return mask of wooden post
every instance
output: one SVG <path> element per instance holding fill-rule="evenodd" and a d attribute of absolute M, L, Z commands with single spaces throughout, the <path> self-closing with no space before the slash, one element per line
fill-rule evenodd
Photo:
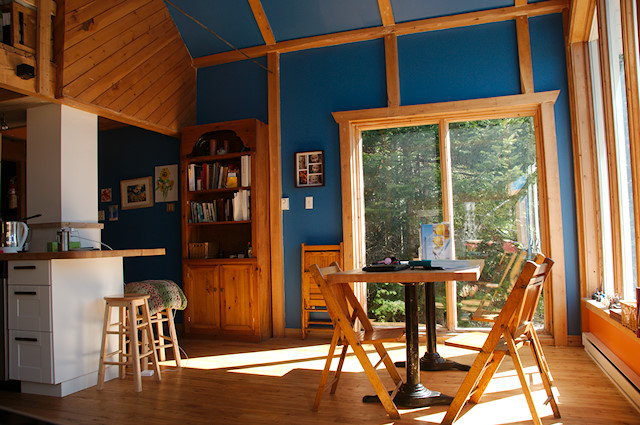
<path fill-rule="evenodd" d="M 387 85 L 388 107 L 396 107 L 400 105 L 400 87 L 399 72 L 398 59 L 397 36 L 394 34 L 389 34 L 384 37 L 385 49 L 386 77 Z"/>
<path fill-rule="evenodd" d="M 281 131 L 280 86 L 280 53 L 269 53 L 267 56 L 269 73 L 268 78 L 268 98 L 269 130 L 270 198 L 269 202 L 270 220 L 272 305 L 273 337 L 283 337 L 285 333 L 285 307 L 284 284 L 284 262 L 282 220 L 282 212 L 280 206 L 280 199 L 282 194 L 281 183 Z"/>

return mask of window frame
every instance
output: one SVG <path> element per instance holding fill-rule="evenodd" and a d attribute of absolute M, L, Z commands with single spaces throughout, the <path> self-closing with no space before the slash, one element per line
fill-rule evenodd
<path fill-rule="evenodd" d="M 334 118 L 339 125 L 340 142 L 344 260 L 345 268 L 349 269 L 362 267 L 365 261 L 363 176 L 362 167 L 362 143 L 361 132 L 367 130 L 438 123 L 441 128 L 448 129 L 447 122 L 531 116 L 534 121 L 539 179 L 541 242 L 543 251 L 555 261 L 545 289 L 545 327 L 556 345 L 567 345 L 567 320 L 564 252 L 559 176 L 554 108 L 559 91 L 526 94 L 480 99 L 342 112 L 333 112 Z M 449 131 L 440 131 L 443 202 L 443 221 L 452 219 L 453 203 L 451 195 L 450 159 L 448 155 Z M 447 326 L 454 330 L 456 322 L 454 300 L 455 282 L 447 282 Z M 355 291 L 360 300 L 366 300 L 366 285 L 361 283 L 355 285 Z"/>

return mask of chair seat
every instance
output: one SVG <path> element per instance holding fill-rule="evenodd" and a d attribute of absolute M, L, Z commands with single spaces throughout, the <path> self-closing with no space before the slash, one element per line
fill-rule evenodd
<path fill-rule="evenodd" d="M 397 342 L 404 336 L 405 328 L 374 328 L 373 331 L 359 331 L 355 332 L 356 337 L 361 344 L 368 344 L 390 342 Z"/>
<path fill-rule="evenodd" d="M 175 282 L 168 280 L 146 280 L 142 281 L 127 283 L 124 289 L 125 294 L 132 293 L 137 293 L 148 294 L 150 297 L 148 301 L 150 313 L 152 316 L 165 309 L 185 310 L 187 304 L 187 300 L 183 292 Z"/>
<path fill-rule="evenodd" d="M 495 321 L 499 314 L 499 311 L 480 310 L 476 310 L 473 314 L 471 319 L 475 321 L 491 322 L 495 322 Z"/>
<path fill-rule="evenodd" d="M 487 333 L 479 332 L 471 332 L 458 335 L 445 341 L 445 345 L 450 346 L 477 351 L 481 351 L 487 339 L 488 335 Z M 498 351 L 508 351 L 507 345 L 503 340 L 496 345 L 495 350 Z"/>

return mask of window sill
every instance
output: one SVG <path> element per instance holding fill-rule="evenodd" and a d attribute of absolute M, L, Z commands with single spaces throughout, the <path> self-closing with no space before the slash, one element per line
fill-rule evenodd
<path fill-rule="evenodd" d="M 594 313 L 598 316 L 605 320 L 613 326 L 626 334 L 635 338 L 636 337 L 636 333 L 610 317 L 609 309 L 605 308 L 603 304 L 594 300 L 586 298 L 582 299 L 586 309 Z"/>

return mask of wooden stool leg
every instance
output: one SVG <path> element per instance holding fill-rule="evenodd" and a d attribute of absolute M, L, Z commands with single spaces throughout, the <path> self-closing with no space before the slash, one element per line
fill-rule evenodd
<path fill-rule="evenodd" d="M 105 367 L 104 363 L 106 359 L 108 343 L 108 333 L 111 317 L 111 308 L 108 301 L 105 306 L 105 310 L 103 326 L 103 332 L 100 355 L 98 374 L 97 389 L 102 390 L 104 386 Z"/>
<path fill-rule="evenodd" d="M 147 332 L 143 331 L 141 334 L 141 351 L 142 353 L 147 352 L 150 350 L 151 345 L 148 337 Z M 148 370 L 149 360 L 147 357 L 141 357 L 141 370 Z M 153 340 L 151 340 L 151 343 L 153 343 Z"/>
<path fill-rule="evenodd" d="M 127 325 L 128 318 L 126 308 L 124 307 L 119 307 L 119 323 L 118 325 L 119 333 L 118 337 L 119 341 L 119 350 L 118 361 L 120 362 L 119 369 L 119 379 L 125 379 L 126 375 L 126 364 L 127 359 L 126 354 L 131 350 L 127 351 L 127 338 L 125 328 Z"/>
<path fill-rule="evenodd" d="M 155 340 L 158 354 L 159 361 L 166 361 L 166 354 L 165 339 L 163 321 L 164 320 L 162 311 L 161 311 L 152 316 L 156 322 L 156 336 Z"/>
<path fill-rule="evenodd" d="M 169 334 L 172 342 L 173 348 L 174 357 L 176 362 L 177 367 L 180 368 L 181 366 L 181 359 L 180 350 L 177 337 L 174 320 L 173 313 L 173 309 L 167 309 L 166 312 L 167 312 L 168 320 Z"/>
<path fill-rule="evenodd" d="M 158 361 L 151 323 L 149 312 L 148 302 L 145 298 L 142 308 L 142 319 L 145 324 L 144 327 L 143 332 L 146 332 L 148 340 L 150 341 L 150 356 L 152 360 L 152 364 L 154 369 L 154 375 L 157 382 L 161 381 L 161 374 Z"/>
<path fill-rule="evenodd" d="M 130 359 L 133 370 L 135 392 L 142 392 L 141 372 L 139 350 L 138 331 L 136 307 L 133 302 L 129 302 L 128 312 L 129 322 L 129 329 Z"/>

